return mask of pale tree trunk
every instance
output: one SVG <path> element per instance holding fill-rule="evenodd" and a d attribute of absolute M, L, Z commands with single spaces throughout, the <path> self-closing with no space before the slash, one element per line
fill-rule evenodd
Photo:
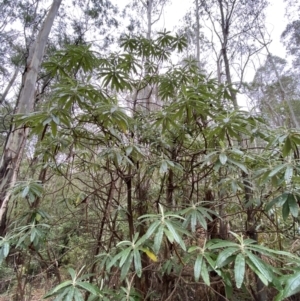
<path fill-rule="evenodd" d="M 153 4 L 153 0 L 149 0 L 143 1 L 145 0 L 140 0 L 146 11 L 147 17 L 147 27 L 146 38 L 149 39 L 151 38 L 152 24 L 152 14 Z"/>
<path fill-rule="evenodd" d="M 6 224 L 6 214 L 11 193 L 11 189 L 16 183 L 18 171 L 20 166 L 28 134 L 28 128 L 24 125 L 16 128 L 15 124 L 12 124 L 11 129 L 7 137 L 0 163 L 0 235 L 5 232 Z M 38 73 L 39 72 L 46 44 L 55 18 L 62 1 L 63 0 L 53 0 L 52 5 L 44 21 L 35 41 L 29 51 L 26 68 L 23 77 L 22 85 L 15 110 L 15 114 L 27 114 L 33 111 L 35 100 L 35 91 Z"/>
<path fill-rule="evenodd" d="M 147 39 L 150 39 L 151 38 L 152 24 L 152 10 L 153 0 L 148 0 L 147 3 Z"/>
<path fill-rule="evenodd" d="M 200 68 L 200 25 L 199 8 L 199 0 L 195 0 L 196 8 L 195 17 L 196 15 L 196 59 L 198 64 L 199 70 Z"/>
<path fill-rule="evenodd" d="M 147 20 L 146 29 L 146 39 L 150 40 L 152 36 L 152 26 L 160 20 L 163 10 L 168 0 L 157 1 L 153 0 L 139 0 L 143 6 L 146 13 Z M 148 85 L 146 87 L 137 92 L 136 99 L 135 103 L 137 104 L 141 99 L 145 104 L 146 111 L 150 112 L 154 108 L 157 106 L 157 100 L 155 96 L 156 88 L 157 87 Z M 145 71 L 145 75 L 147 75 L 147 71 Z M 153 103 L 153 107 L 151 107 L 151 103 Z M 148 60 L 147 58 L 145 64 Z M 136 106 L 134 104 L 134 109 Z"/>

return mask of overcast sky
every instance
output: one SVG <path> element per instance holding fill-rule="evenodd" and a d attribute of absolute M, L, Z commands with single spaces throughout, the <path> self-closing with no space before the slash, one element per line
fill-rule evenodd
<path fill-rule="evenodd" d="M 285 5 L 282 0 L 270 0 L 271 3 L 268 8 L 266 14 L 266 21 L 268 29 L 272 37 L 273 41 L 270 46 L 270 51 L 274 54 L 281 56 L 285 56 L 285 51 L 283 46 L 280 42 L 280 36 L 285 28 L 287 21 L 284 15 L 285 13 Z M 165 24 L 167 29 L 171 29 L 178 24 L 178 22 L 183 16 L 187 11 L 193 0 L 185 0 L 183 5 L 183 0 L 172 0 L 172 4 L 165 9 L 164 18 Z"/>
<path fill-rule="evenodd" d="M 281 0 L 268 0 L 271 2 L 267 9 L 266 14 L 266 25 L 272 41 L 269 45 L 269 51 L 273 54 L 285 58 L 285 50 L 283 45 L 280 41 L 280 37 L 285 28 L 288 21 L 285 16 L 285 3 Z M 160 28 L 165 28 L 168 30 L 173 31 L 175 27 L 179 25 L 182 18 L 187 13 L 189 9 L 193 4 L 194 0 L 171 0 L 171 5 L 166 6 L 162 15 L 159 25 Z M 252 81 L 255 74 L 255 70 L 259 67 L 264 63 L 266 54 L 262 54 L 257 62 L 255 62 L 255 66 L 249 64 L 246 72 L 244 80 L 248 81 L 248 82 Z M 121 8 L 131 1 L 129 0 L 110 0 Z M 239 103 L 243 106 L 244 101 L 240 99 Z"/>
<path fill-rule="evenodd" d="M 280 36 L 288 22 L 285 17 L 285 5 L 283 0 L 270 0 L 271 3 L 268 8 L 266 14 L 266 21 L 268 30 L 271 35 L 272 42 L 269 47 L 272 54 L 280 56 L 285 56 L 285 51 L 283 46 L 280 42 Z M 171 0 L 171 4 L 166 7 L 163 14 L 160 26 L 164 27 L 168 30 L 172 31 L 182 18 L 192 4 L 194 0 Z M 112 0 L 113 3 L 117 5 L 121 8 L 131 1 L 129 0 Z"/>

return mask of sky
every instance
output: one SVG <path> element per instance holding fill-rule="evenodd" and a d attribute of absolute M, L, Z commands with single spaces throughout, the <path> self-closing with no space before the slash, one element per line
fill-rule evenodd
<path fill-rule="evenodd" d="M 284 47 L 280 41 L 280 37 L 282 32 L 283 32 L 288 21 L 285 17 L 285 3 L 281 0 L 270 0 L 270 4 L 266 12 L 266 24 L 269 32 L 271 36 L 272 42 L 269 47 L 272 54 L 285 57 L 285 51 Z M 172 30 L 174 26 L 176 26 L 179 20 L 181 19 L 193 2 L 193 0 L 185 0 L 183 5 L 183 0 L 172 0 L 172 4 L 165 9 L 164 16 L 164 23 L 168 29 Z"/>
<path fill-rule="evenodd" d="M 270 0 L 271 3 L 269 5 L 266 12 L 266 26 L 272 42 L 269 45 L 269 50 L 271 54 L 282 57 L 284 58 L 286 53 L 283 45 L 280 41 L 280 37 L 285 28 L 285 27 L 288 22 L 287 18 L 285 16 L 285 3 L 281 0 Z M 185 0 L 184 5 L 182 0 L 172 0 L 172 5 L 168 6 L 165 10 L 163 18 L 164 18 L 163 22 L 167 29 L 171 30 L 177 25 L 179 20 L 183 17 L 187 10 L 192 4 L 194 0 Z M 253 80 L 257 68 L 261 66 L 265 62 L 266 53 L 261 55 L 259 61 L 255 62 L 255 66 L 250 64 L 248 66 L 246 71 L 244 80 L 249 82 Z M 251 110 L 251 104 L 249 104 L 246 97 L 240 94 L 238 98 L 238 102 L 241 107 L 247 110 Z"/>
<path fill-rule="evenodd" d="M 267 12 L 266 18 L 267 18 L 266 22 L 273 41 L 270 46 L 270 51 L 274 54 L 280 56 L 285 56 L 285 51 L 284 47 L 282 43 L 280 43 L 280 37 L 285 28 L 285 27 L 288 22 L 288 21 L 285 16 L 285 5 L 282 0 L 272 0 L 269 2 L 273 2 L 269 5 Z"/>
<path fill-rule="evenodd" d="M 271 37 L 272 42 L 269 46 L 269 49 L 272 54 L 282 57 L 285 57 L 285 50 L 283 45 L 280 41 L 280 37 L 282 32 L 283 32 L 288 21 L 285 17 L 285 4 L 283 0 L 268 0 L 271 2 L 266 12 L 266 24 Z M 161 20 L 159 26 L 168 30 L 173 31 L 175 27 L 179 25 L 180 21 L 188 10 L 193 4 L 194 0 L 170 0 L 171 4 L 166 6 L 162 15 Z M 117 5 L 121 8 L 130 2 L 129 0 L 112 0 L 113 3 Z M 255 71 L 250 69 L 247 73 L 247 81 L 252 81 Z"/>
<path fill-rule="evenodd" d="M 285 16 L 285 5 L 284 0 L 269 0 L 270 3 L 266 11 L 266 26 L 272 42 L 268 46 L 270 52 L 274 55 L 285 58 L 285 49 L 283 45 L 280 41 L 280 37 L 285 28 L 286 24 L 290 21 Z M 174 33 L 176 26 L 179 26 L 182 21 L 183 16 L 188 12 L 190 7 L 194 6 L 194 0 L 170 0 L 171 4 L 166 6 L 161 17 L 158 27 L 162 30 L 164 28 Z M 257 69 L 264 64 L 267 53 L 266 51 L 261 54 L 250 64 L 248 64 L 243 80 L 247 82 L 251 82 L 255 75 Z M 243 95 L 240 95 L 238 101 L 241 106 L 246 109 L 251 109 L 251 105 Z M 121 9 L 132 0 L 110 0 Z M 207 64 L 215 65 L 214 58 L 212 58 L 211 62 Z"/>

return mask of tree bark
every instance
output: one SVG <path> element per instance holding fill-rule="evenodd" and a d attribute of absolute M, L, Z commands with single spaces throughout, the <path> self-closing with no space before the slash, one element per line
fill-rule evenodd
<path fill-rule="evenodd" d="M 200 26 L 199 9 L 199 0 L 196 0 L 195 2 L 196 6 L 196 10 L 195 14 L 196 18 L 196 58 L 199 70 L 200 68 Z"/>
<path fill-rule="evenodd" d="M 26 125 L 23 125 L 18 127 L 13 123 L 10 131 L 7 137 L 0 164 L 0 236 L 5 232 L 6 216 L 9 201 L 11 193 L 11 189 L 16 183 L 18 171 L 20 166 L 28 135 L 28 129 Z M 35 100 L 35 88 L 46 44 L 55 18 L 62 1 L 63 0 L 53 0 L 52 5 L 40 30 L 35 41 L 30 49 L 25 70 L 23 77 L 23 82 L 17 102 L 15 110 L 15 114 L 28 114 L 33 111 Z"/>
<path fill-rule="evenodd" d="M 148 0 L 147 5 L 147 36 L 146 36 L 149 40 L 151 39 L 152 25 L 152 5 L 153 0 Z"/>
<path fill-rule="evenodd" d="M 233 104 L 235 110 L 239 109 L 237 101 L 236 93 L 232 88 L 232 81 L 230 69 L 230 64 L 229 62 L 227 50 L 229 33 L 230 20 L 232 15 L 232 13 L 234 6 L 235 0 L 232 6 L 233 6 L 231 12 L 226 15 L 228 16 L 225 16 L 223 8 L 223 2 L 222 0 L 218 0 L 219 4 L 220 13 L 221 19 L 221 23 L 223 39 L 222 44 L 222 54 L 224 62 L 225 71 L 227 84 L 230 86 L 230 94 Z"/>

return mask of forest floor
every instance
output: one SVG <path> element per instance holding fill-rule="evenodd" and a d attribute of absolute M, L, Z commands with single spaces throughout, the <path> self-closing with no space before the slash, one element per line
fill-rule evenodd
<path fill-rule="evenodd" d="M 28 296 L 25 300 L 28 301 L 39 301 L 43 300 L 43 296 L 45 295 L 45 290 L 43 289 L 34 289 L 36 290 L 32 291 L 30 299 Z M 13 301 L 12 296 L 7 296 L 4 295 L 0 296 L 0 301 Z"/>

